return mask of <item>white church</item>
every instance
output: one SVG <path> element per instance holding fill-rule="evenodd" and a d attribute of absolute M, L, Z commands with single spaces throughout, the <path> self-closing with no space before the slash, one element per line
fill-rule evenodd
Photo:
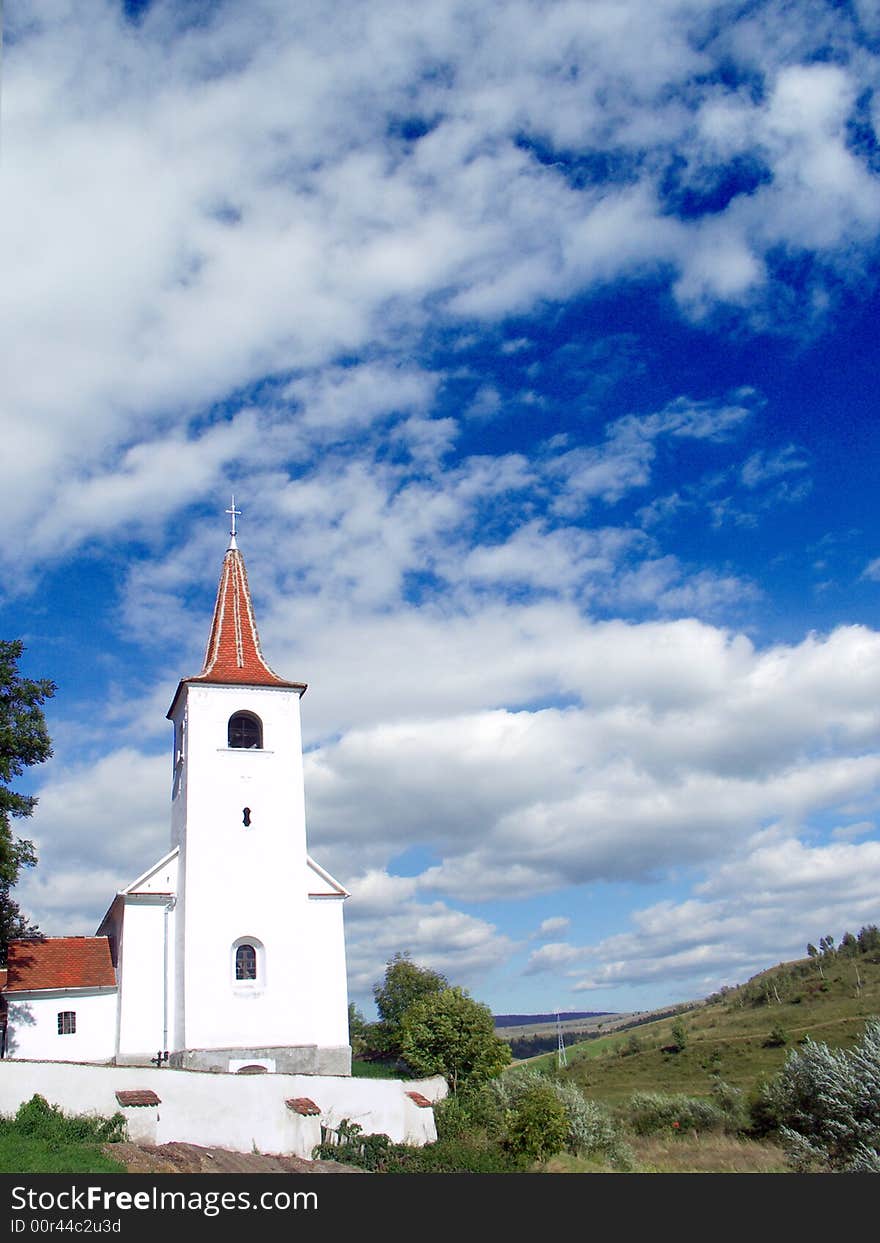
<path fill-rule="evenodd" d="M 307 854 L 300 707 L 306 684 L 283 680 L 264 661 L 244 561 L 237 546 L 233 500 L 231 540 L 224 559 L 202 672 L 180 682 L 167 715 L 174 727 L 170 851 L 114 898 L 93 937 L 55 937 L 10 943 L 6 979 L 0 978 L 7 1014 L 5 1058 L 126 1065 L 162 1065 L 227 1072 L 263 1070 L 280 1074 L 351 1075 L 343 914 L 346 890 Z M 125 803 L 120 800 L 120 832 L 124 832 Z"/>

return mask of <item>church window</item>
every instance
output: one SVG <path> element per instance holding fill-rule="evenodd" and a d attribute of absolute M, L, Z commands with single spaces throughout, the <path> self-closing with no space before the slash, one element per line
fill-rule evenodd
<path fill-rule="evenodd" d="M 235 957 L 235 972 L 236 980 L 255 980 L 257 973 L 257 960 L 256 951 L 253 945 L 246 943 L 238 946 Z"/>
<path fill-rule="evenodd" d="M 228 724 L 228 747 L 239 749 L 262 749 L 262 723 L 256 715 L 248 712 L 237 712 L 230 717 Z"/>
<path fill-rule="evenodd" d="M 76 1030 L 76 1013 L 72 1011 L 66 1011 L 62 1012 L 58 1012 L 57 1019 L 58 1035 L 70 1034 L 75 1034 Z"/>

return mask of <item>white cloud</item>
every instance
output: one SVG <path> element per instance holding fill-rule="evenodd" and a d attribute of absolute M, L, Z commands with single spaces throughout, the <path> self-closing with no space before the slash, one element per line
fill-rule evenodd
<path fill-rule="evenodd" d="M 632 915 L 633 930 L 608 937 L 593 946 L 551 945 L 532 953 L 526 972 L 564 972 L 574 992 L 608 990 L 622 986 L 641 987 L 674 980 L 690 996 L 703 996 L 724 984 L 741 983 L 773 957 L 804 957 L 806 944 L 831 930 L 836 937 L 847 929 L 856 933 L 864 923 L 876 922 L 878 882 L 880 878 L 880 842 L 808 846 L 778 828 L 756 837 L 737 857 L 715 869 L 711 878 L 694 889 L 697 896 L 679 902 L 665 900 Z"/>
<path fill-rule="evenodd" d="M 773 5 L 723 26 L 696 50 L 689 3 L 576 5 L 424 3 L 415 13 L 389 0 L 329 24 L 313 9 L 255 0 L 244 11 L 224 6 L 199 25 L 183 24 L 173 5 L 157 2 L 136 28 L 108 0 L 83 19 L 69 10 L 28 5 L 11 22 L 4 72 L 4 266 L 0 320 L 8 361 L 4 377 L 4 442 L 19 468 L 8 481 L 9 547 L 40 556 L 50 547 L 49 497 L 80 492 L 81 504 L 66 541 L 106 533 L 109 498 L 130 481 L 144 500 L 155 492 L 137 455 L 176 441 L 213 452 L 198 423 L 203 412 L 271 374 L 290 375 L 307 425 L 362 426 L 387 416 L 381 388 L 396 389 L 401 404 L 425 413 L 431 377 L 409 366 L 368 362 L 351 376 L 307 374 L 347 356 L 388 352 L 410 358 L 426 327 L 476 316 L 492 320 L 646 272 L 669 282 L 697 313 L 773 295 L 779 278 L 767 265 L 778 247 L 811 252 L 828 264 L 852 265 L 880 225 L 879 181 L 847 139 L 847 123 L 872 74 L 867 52 L 835 64 L 806 63 L 825 18 L 810 21 L 796 37 L 784 12 Z M 749 152 L 768 169 L 765 182 L 707 217 L 678 218 L 661 198 L 658 173 L 674 148 L 697 183 L 733 155 Z M 607 455 L 583 454 L 569 461 L 572 496 L 613 498 L 644 483 L 652 451 L 642 439 Z M 162 513 L 204 497 L 219 466 L 184 449 Z M 724 56 L 764 75 L 769 89 L 757 102 L 713 79 L 712 66 Z M 578 180 L 579 159 L 605 157 L 606 172 Z M 489 385 L 475 407 L 498 408 Z"/>
<path fill-rule="evenodd" d="M 566 931 L 570 925 L 570 919 L 566 916 L 553 916 L 542 921 L 538 931 L 540 935 L 550 935 L 556 933 L 562 933 Z"/>

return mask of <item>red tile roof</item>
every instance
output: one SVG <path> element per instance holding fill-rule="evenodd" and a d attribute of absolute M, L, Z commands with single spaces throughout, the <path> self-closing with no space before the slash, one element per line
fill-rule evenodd
<path fill-rule="evenodd" d="M 423 1095 L 415 1091 L 407 1091 L 406 1094 L 414 1103 L 417 1107 L 424 1108 L 432 1108 L 432 1102 Z"/>
<path fill-rule="evenodd" d="M 6 986 L 7 992 L 41 989 L 54 989 L 116 986 L 116 980 L 107 937 L 56 937 L 42 939 L 10 941 L 8 949 L 8 976 Z"/>
<path fill-rule="evenodd" d="M 314 1116 L 320 1114 L 320 1110 L 316 1103 L 310 1099 L 304 1097 L 287 1099 L 286 1104 L 288 1108 L 297 1113 L 304 1116 Z"/>
<path fill-rule="evenodd" d="M 237 547 L 231 547 L 225 555 L 203 669 L 199 675 L 187 680 L 229 684 L 267 685 L 290 687 L 303 685 L 284 681 L 267 664 L 262 654 L 243 557 Z"/>
<path fill-rule="evenodd" d="M 155 1106 L 160 1104 L 161 1100 L 154 1091 L 146 1089 L 139 1089 L 135 1090 L 117 1090 L 115 1094 L 118 1102 L 121 1106 Z"/>

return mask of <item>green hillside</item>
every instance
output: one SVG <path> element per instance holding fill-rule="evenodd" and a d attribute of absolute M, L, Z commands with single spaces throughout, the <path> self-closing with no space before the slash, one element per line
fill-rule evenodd
<path fill-rule="evenodd" d="M 840 948 L 768 969 L 738 987 L 727 989 L 677 1016 L 568 1047 L 567 1067 L 558 1072 L 562 1078 L 573 1080 L 593 1099 L 614 1106 L 640 1090 L 708 1096 L 720 1079 L 750 1095 L 757 1085 L 780 1071 L 788 1052 L 807 1036 L 833 1047 L 850 1047 L 860 1036 L 867 1018 L 880 1015 L 880 935 L 873 926 L 849 942 L 845 936 Z M 552 1054 L 530 1061 L 535 1067 L 555 1067 L 556 1057 Z M 680 1024 L 678 1043 L 672 1032 Z"/>

